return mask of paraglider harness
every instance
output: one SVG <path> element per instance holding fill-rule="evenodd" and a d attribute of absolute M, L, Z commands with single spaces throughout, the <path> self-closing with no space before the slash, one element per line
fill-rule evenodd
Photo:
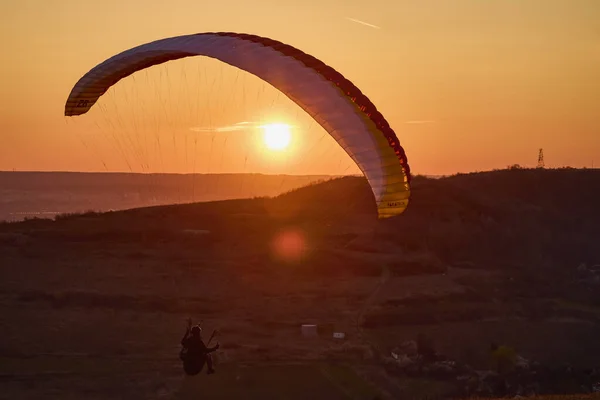
<path fill-rule="evenodd" d="M 185 362 L 187 359 L 188 353 L 188 349 L 182 345 L 179 353 L 179 357 L 181 361 Z M 209 346 L 212 340 L 217 332 L 216 328 L 212 333 L 207 343 L 206 344 L 207 348 Z"/>
<path fill-rule="evenodd" d="M 187 375 L 196 375 L 201 372 L 205 362 L 205 359 L 202 357 L 196 357 L 190 354 L 189 353 L 189 349 L 182 344 L 181 351 L 180 349 L 179 356 L 180 360 L 183 362 L 183 366 L 184 370 Z M 212 333 L 208 341 L 205 346 L 208 348 L 212 340 L 218 332 L 216 328 Z M 188 326 L 188 335 L 190 329 Z"/>

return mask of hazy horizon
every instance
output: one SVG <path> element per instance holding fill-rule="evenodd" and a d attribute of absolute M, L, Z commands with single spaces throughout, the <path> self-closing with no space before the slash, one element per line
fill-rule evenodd
<path fill-rule="evenodd" d="M 269 196 L 273 196 L 317 182 L 336 178 L 328 175 L 280 175 L 246 174 L 147 174 L 123 172 L 29 171 L 0 171 L 0 220 L 15 221 L 31 216 L 42 217 L 53 217 L 59 214 L 79 212 L 117 210 L 159 205 L 214 201 Z"/>

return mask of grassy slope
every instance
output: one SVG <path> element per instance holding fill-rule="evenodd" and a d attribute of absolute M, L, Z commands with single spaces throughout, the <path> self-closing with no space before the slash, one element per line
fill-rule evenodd
<path fill-rule="evenodd" d="M 0 225 L 0 325 L 6 326 L 0 356 L 12 362 L 23 357 L 35 357 L 28 369 L 47 375 L 58 358 L 86 354 L 93 359 L 104 356 L 106 369 L 118 362 L 147 358 L 123 382 L 120 391 L 134 375 L 147 380 L 154 370 L 170 389 L 180 386 L 179 370 L 173 360 L 184 316 L 192 314 L 223 330 L 223 366 L 246 361 L 268 363 L 277 360 L 347 360 L 353 364 L 368 352 L 353 339 L 356 312 L 375 286 L 384 264 L 393 275 L 363 322 L 368 334 L 387 349 L 421 331 L 432 334 L 443 351 L 485 364 L 484 350 L 492 339 L 510 343 L 527 356 L 550 356 L 549 361 L 592 363 L 597 352 L 599 290 L 577 276 L 577 265 L 600 263 L 597 198 L 600 193 L 600 172 L 589 170 L 512 170 L 456 176 L 435 180 L 416 177 L 411 206 L 401 218 L 376 222 L 371 192 L 363 179 L 347 178 L 296 190 L 274 199 L 238 200 L 140 209 L 60 218 L 57 222 L 39 221 Z M 349 333 L 350 341 L 343 346 L 330 341 L 306 342 L 298 336 L 298 325 L 308 322 L 328 322 Z M 303 243 L 301 256 L 293 257 L 294 240 L 287 244 L 282 233 L 296 233 Z M 107 379 L 108 388 L 98 389 L 100 398 L 115 383 L 108 375 L 82 374 L 91 382 Z M 24 370 L 9 379 L 13 383 L 26 380 Z M 193 235 L 185 229 L 210 230 L 210 235 Z M 66 371 L 78 370 L 74 363 L 63 360 Z M 35 335 L 23 326 L 36 326 L 44 335 Z"/>

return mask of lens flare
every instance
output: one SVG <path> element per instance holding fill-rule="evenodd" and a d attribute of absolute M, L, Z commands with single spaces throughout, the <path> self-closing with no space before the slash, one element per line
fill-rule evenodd
<path fill-rule="evenodd" d="M 302 232 L 295 229 L 289 229 L 291 230 L 286 230 L 276 235 L 272 242 L 272 246 L 273 255 L 278 259 L 291 262 L 300 260 L 306 252 L 306 241 Z"/>

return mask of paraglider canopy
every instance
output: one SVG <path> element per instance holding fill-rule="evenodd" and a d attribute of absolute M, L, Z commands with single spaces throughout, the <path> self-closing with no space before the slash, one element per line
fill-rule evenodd
<path fill-rule="evenodd" d="M 110 87 L 131 74 L 158 64 L 191 56 L 203 56 L 216 59 L 252 74 L 272 85 L 302 108 L 330 134 L 358 166 L 367 179 L 376 200 L 379 218 L 386 218 L 401 214 L 406 209 L 410 196 L 410 169 L 406 155 L 393 129 L 371 101 L 353 84 L 341 74 L 321 61 L 291 46 L 268 38 L 240 33 L 220 32 L 216 33 L 203 33 L 166 38 L 132 48 L 110 58 L 93 68 L 78 81 L 72 90 L 65 106 L 65 116 L 75 116 L 85 114 Z"/>

